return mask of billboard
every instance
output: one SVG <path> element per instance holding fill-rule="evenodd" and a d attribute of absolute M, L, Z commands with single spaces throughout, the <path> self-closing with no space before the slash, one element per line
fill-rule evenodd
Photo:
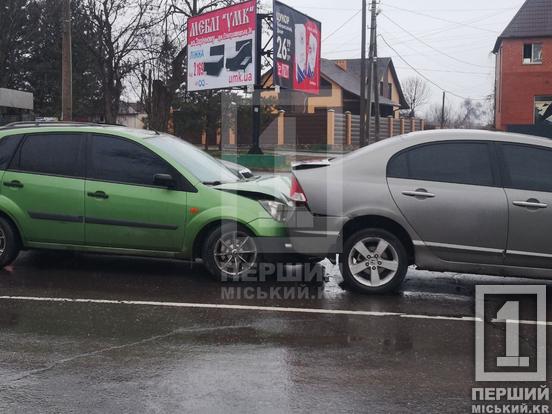
<path fill-rule="evenodd" d="M 188 91 L 196 91 L 237 87 L 241 87 L 255 84 L 255 58 L 256 6 L 256 1 L 252 0 L 189 18 L 187 30 L 188 50 Z"/>
<path fill-rule="evenodd" d="M 321 27 L 321 23 L 298 11 L 278 1 L 274 1 L 274 85 L 284 88 L 318 95 L 320 88 Z"/>

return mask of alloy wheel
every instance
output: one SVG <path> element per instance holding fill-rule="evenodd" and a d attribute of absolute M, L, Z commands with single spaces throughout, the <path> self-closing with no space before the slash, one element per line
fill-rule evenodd
<path fill-rule="evenodd" d="M 376 237 L 371 237 L 360 240 L 352 247 L 348 257 L 348 264 L 350 272 L 356 281 L 361 284 L 370 287 L 380 287 L 390 282 L 396 276 L 399 266 L 399 257 L 397 252 L 391 244 L 382 238 Z"/>
<path fill-rule="evenodd" d="M 215 245 L 214 253 L 214 261 L 219 270 L 226 275 L 232 277 L 237 277 L 246 272 L 250 271 L 255 266 L 257 258 L 257 247 L 252 237 L 245 233 L 240 231 L 231 231 L 221 235 Z"/>

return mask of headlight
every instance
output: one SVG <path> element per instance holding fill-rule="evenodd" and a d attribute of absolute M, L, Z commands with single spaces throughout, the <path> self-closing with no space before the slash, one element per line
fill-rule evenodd
<path fill-rule="evenodd" d="M 258 202 L 265 208 L 269 215 L 277 221 L 282 222 L 286 222 L 289 218 L 293 212 L 293 207 L 281 202 L 270 200 L 262 200 Z"/>

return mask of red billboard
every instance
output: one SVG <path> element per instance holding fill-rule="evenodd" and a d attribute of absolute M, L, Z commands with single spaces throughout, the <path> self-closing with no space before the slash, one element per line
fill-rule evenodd
<path fill-rule="evenodd" d="M 256 8 L 256 1 L 252 0 L 197 16 L 191 17 L 188 21 L 187 33 L 188 45 L 188 91 L 194 91 L 246 86 L 255 84 L 255 58 Z"/>

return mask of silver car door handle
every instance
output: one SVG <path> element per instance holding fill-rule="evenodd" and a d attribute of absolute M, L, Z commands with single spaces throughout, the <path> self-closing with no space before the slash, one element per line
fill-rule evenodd
<path fill-rule="evenodd" d="M 515 206 L 527 208 L 544 209 L 548 207 L 548 204 L 538 202 L 528 201 L 514 201 L 513 204 Z"/>
<path fill-rule="evenodd" d="M 417 191 L 403 191 L 402 194 L 406 196 L 412 197 L 423 198 L 435 198 L 435 194 L 427 192 L 428 191 L 419 190 L 415 190 Z"/>

